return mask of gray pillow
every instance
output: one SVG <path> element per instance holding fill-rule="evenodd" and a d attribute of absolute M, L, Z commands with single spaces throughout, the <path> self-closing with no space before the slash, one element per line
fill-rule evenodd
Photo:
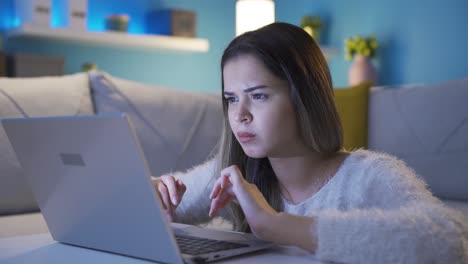
<path fill-rule="evenodd" d="M 420 176 L 424 178 L 432 192 L 441 198 L 460 200 L 468 200 L 468 78 L 434 85 L 420 85 L 403 88 L 375 88 L 371 90 L 369 105 L 369 149 L 387 152 L 396 155 L 408 163 Z"/>
<path fill-rule="evenodd" d="M 93 108 L 90 96 L 89 81 L 85 73 L 59 77 L 14 78 L 0 78 L 0 118 L 39 117 L 67 115 L 88 115 L 93 114 Z M 24 212 L 37 210 L 37 205 L 23 177 L 19 163 L 2 126 L 0 126 L 0 214 L 7 214 Z"/>
<path fill-rule="evenodd" d="M 216 146 L 220 138 L 221 134 L 223 115 L 220 95 L 215 94 L 191 92 L 154 86 L 117 78 L 105 73 L 93 72 L 90 76 L 91 85 L 96 112 L 100 114 L 107 113 L 126 113 L 134 126 L 152 175 L 157 176 L 171 172 L 184 170 L 201 163 L 213 155 L 217 150 Z"/>

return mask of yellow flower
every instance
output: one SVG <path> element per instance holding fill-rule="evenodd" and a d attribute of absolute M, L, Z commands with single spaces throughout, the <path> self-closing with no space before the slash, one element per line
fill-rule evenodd
<path fill-rule="evenodd" d="M 359 44 L 359 49 L 361 50 L 365 49 L 366 45 L 364 41 L 361 41 Z"/>
<path fill-rule="evenodd" d="M 356 36 L 344 39 L 345 55 L 345 59 L 350 60 L 357 54 L 361 54 L 368 57 L 374 57 L 379 46 L 375 35 L 371 35 L 367 37 L 364 37 L 357 35 Z"/>
<path fill-rule="evenodd" d="M 367 48 L 363 50 L 363 55 L 365 56 L 369 56 L 370 54 L 370 49 Z"/>

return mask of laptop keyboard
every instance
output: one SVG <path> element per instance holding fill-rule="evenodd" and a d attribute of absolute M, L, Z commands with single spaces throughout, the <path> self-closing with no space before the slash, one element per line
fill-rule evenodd
<path fill-rule="evenodd" d="M 246 247 L 249 245 L 244 244 L 224 241 L 209 239 L 193 237 L 180 236 L 176 235 L 176 239 L 180 249 L 182 253 L 193 255 L 197 255 L 209 253 L 219 251 L 239 248 Z"/>

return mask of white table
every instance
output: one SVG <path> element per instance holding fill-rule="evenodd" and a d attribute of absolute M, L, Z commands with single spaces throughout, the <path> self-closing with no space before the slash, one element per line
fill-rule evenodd
<path fill-rule="evenodd" d="M 0 264 L 38 263 L 50 264 L 59 263 L 67 263 L 71 264 L 78 263 L 97 263 L 128 264 L 155 263 L 153 262 L 100 251 L 82 248 L 59 243 L 53 240 L 49 233 L 11 237 L 0 238 Z M 301 249 L 295 247 L 277 246 L 272 249 L 233 258 L 217 262 L 220 263 L 263 263 L 267 264 L 276 263 L 295 263 L 299 264 L 304 263 L 322 263 L 314 258 L 314 256 Z"/>

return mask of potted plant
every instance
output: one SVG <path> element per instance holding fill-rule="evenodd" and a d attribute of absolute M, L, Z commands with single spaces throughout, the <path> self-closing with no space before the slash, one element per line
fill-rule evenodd
<path fill-rule="evenodd" d="M 352 60 L 354 57 L 354 60 L 349 69 L 348 75 L 349 79 L 349 85 L 355 85 L 367 80 L 372 81 L 375 85 L 377 82 L 377 74 L 375 68 L 369 59 L 376 57 L 377 51 L 379 46 L 375 35 L 371 35 L 367 37 L 363 37 L 358 35 L 353 37 L 345 39 L 345 60 Z"/>
<path fill-rule="evenodd" d="M 301 18 L 300 26 L 309 34 L 315 39 L 318 44 L 320 41 L 320 35 L 323 25 L 321 18 L 318 16 L 305 16 Z"/>

